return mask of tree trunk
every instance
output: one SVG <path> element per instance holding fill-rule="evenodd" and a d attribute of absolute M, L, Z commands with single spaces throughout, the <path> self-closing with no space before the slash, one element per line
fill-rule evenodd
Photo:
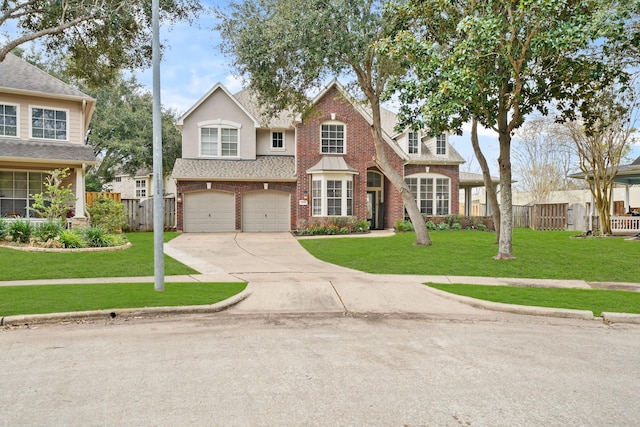
<path fill-rule="evenodd" d="M 512 251 L 512 226 L 513 222 L 512 213 L 512 181 L 511 158 L 511 136 L 507 124 L 507 111 L 499 111 L 498 123 L 498 127 L 500 151 L 499 162 L 501 191 L 500 206 L 501 217 L 500 222 L 499 251 L 495 258 L 499 260 L 514 258 Z"/>
<path fill-rule="evenodd" d="M 494 226 L 496 233 L 496 243 L 499 243 L 500 239 L 500 207 L 497 199 L 497 195 L 492 181 L 489 167 L 485 157 L 481 150 L 478 139 L 477 126 L 477 119 L 473 117 L 472 121 L 471 140 L 474 153 L 482 171 L 488 201 L 491 207 Z"/>
<path fill-rule="evenodd" d="M 376 96 L 372 88 L 368 88 L 368 90 L 364 90 L 370 103 L 372 111 L 372 126 L 371 126 L 376 152 L 375 162 L 384 175 L 399 192 L 401 196 L 406 210 L 413 225 L 416 235 L 416 245 L 423 245 L 428 246 L 432 245 L 425 221 L 421 213 L 408 185 L 405 181 L 403 176 L 398 173 L 391 165 L 386 155 L 385 149 L 386 143 L 383 137 L 381 123 L 379 97 Z"/>

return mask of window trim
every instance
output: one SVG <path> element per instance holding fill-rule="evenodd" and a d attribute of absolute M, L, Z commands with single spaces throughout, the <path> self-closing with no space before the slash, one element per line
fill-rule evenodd
<path fill-rule="evenodd" d="M 29 105 L 29 137 L 32 139 L 54 141 L 61 141 L 70 142 L 70 118 L 71 118 L 69 109 L 38 105 Z M 51 110 L 55 112 L 65 112 L 66 116 L 65 123 L 65 139 L 54 138 L 38 137 L 33 136 L 33 110 L 35 109 Z"/>
<path fill-rule="evenodd" d="M 11 198 L 3 195 L 2 199 L 11 200 L 16 200 L 25 201 L 26 205 L 24 215 L 21 217 L 26 219 L 31 218 L 37 218 L 37 215 L 28 208 L 34 203 L 33 194 L 38 194 L 45 191 L 44 182 L 48 175 L 45 171 L 39 170 L 33 170 L 29 169 L 25 170 L 19 170 L 7 168 L 5 169 L 0 169 L 0 172 L 7 172 L 12 173 L 12 192 L 15 192 L 15 173 L 26 173 L 26 197 L 15 197 L 15 193 Z M 40 185 L 40 189 L 31 188 L 31 184 L 35 181 L 31 178 L 32 174 L 39 174 L 41 179 L 39 181 Z M 0 219 L 4 216 L 0 210 Z"/>
<path fill-rule="evenodd" d="M 325 173 L 320 173 L 311 175 L 311 203 L 312 201 L 311 214 L 312 217 L 346 217 L 353 216 L 354 208 L 354 183 L 352 174 L 338 173 L 333 173 L 329 174 Z M 341 182 L 340 191 L 340 215 L 332 215 L 328 214 L 328 184 L 329 180 L 333 182 L 337 181 Z M 316 192 L 319 189 L 320 191 L 319 198 Z M 320 209 L 318 209 L 318 199 L 320 202 Z M 319 188 L 316 186 L 320 183 Z"/>
<path fill-rule="evenodd" d="M 286 151 L 286 134 L 285 130 L 272 130 L 271 133 L 271 139 L 270 150 L 273 151 Z M 275 134 L 278 133 L 282 134 L 282 146 L 280 147 L 274 147 L 274 134 Z"/>
<path fill-rule="evenodd" d="M 347 155 L 347 125 L 343 122 L 332 120 L 321 122 L 319 130 L 319 138 L 320 144 L 319 148 L 320 154 L 325 155 Z M 342 139 L 342 152 L 323 151 L 323 138 L 322 134 L 323 132 L 323 128 L 325 125 L 328 126 L 334 125 L 338 125 L 342 126 L 342 132 L 343 130 Z M 329 146 L 326 148 L 330 148 Z"/>
<path fill-rule="evenodd" d="M 0 135 L 0 138 L 20 138 L 21 123 L 20 122 L 20 104 L 8 102 L 2 102 L 0 105 L 5 106 L 12 106 L 16 108 L 16 135 L 6 135 L 4 134 Z"/>
<path fill-rule="evenodd" d="M 416 190 L 413 195 L 420 212 L 425 215 L 434 216 L 443 216 L 450 215 L 452 211 L 451 209 L 452 195 L 451 177 L 446 175 L 431 173 L 414 174 L 407 176 L 403 179 L 409 184 L 408 179 L 415 179 L 417 183 Z M 438 210 L 442 208 L 439 206 L 438 195 L 442 193 L 438 193 L 438 180 L 446 180 L 448 190 L 446 204 L 446 212 L 442 213 L 438 213 Z M 424 189 L 423 190 L 421 180 L 431 180 L 430 189 Z M 420 197 L 424 194 L 431 194 L 431 198 L 425 198 L 424 200 Z M 424 201 L 426 206 L 424 210 L 420 204 Z M 432 213 L 429 213 L 427 209 L 431 209 Z M 428 208 L 428 202 L 432 202 Z"/>
<path fill-rule="evenodd" d="M 240 159 L 241 135 L 240 129 L 243 127 L 241 124 L 226 120 L 218 119 L 216 120 L 210 120 L 197 123 L 198 127 L 198 156 L 203 158 Z M 223 129 L 233 129 L 237 131 L 236 150 L 236 155 L 230 156 L 222 155 L 221 130 Z M 202 154 L 202 129 L 213 129 L 217 129 L 217 153 L 214 155 Z"/>
<path fill-rule="evenodd" d="M 135 194 L 136 198 L 146 198 L 147 196 L 147 180 L 145 179 L 135 179 Z"/>

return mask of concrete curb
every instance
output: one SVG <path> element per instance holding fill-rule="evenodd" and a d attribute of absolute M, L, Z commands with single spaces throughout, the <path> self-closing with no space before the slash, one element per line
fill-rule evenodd
<path fill-rule="evenodd" d="M 554 308 L 516 305 L 500 303 L 472 298 L 442 291 L 425 285 L 428 290 L 442 297 L 450 299 L 478 308 L 516 314 L 540 316 L 577 319 L 586 320 L 592 320 L 597 319 L 590 310 L 585 310 L 562 309 Z"/>
<path fill-rule="evenodd" d="M 602 312 L 602 317 L 606 323 L 623 323 L 640 324 L 640 314 L 619 313 L 607 312 Z"/>
<path fill-rule="evenodd" d="M 127 318 L 154 315 L 189 314 L 190 313 L 213 313 L 225 310 L 239 303 L 247 298 L 252 294 L 252 290 L 247 286 L 243 291 L 227 299 L 214 304 L 206 305 L 166 307 L 154 307 L 87 311 L 63 313 L 7 316 L 0 318 L 0 326 L 14 326 L 28 324 L 34 324 L 51 323 L 76 320 L 89 320 L 110 319 L 118 317 Z"/>

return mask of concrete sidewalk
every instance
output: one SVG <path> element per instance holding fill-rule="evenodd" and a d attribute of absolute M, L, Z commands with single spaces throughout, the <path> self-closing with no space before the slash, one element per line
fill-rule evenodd
<path fill-rule="evenodd" d="M 482 316 L 491 314 L 488 310 L 523 314 L 586 319 L 595 319 L 591 311 L 520 306 L 495 303 L 446 293 L 423 285 L 424 282 L 574 288 L 614 288 L 640 291 L 640 284 L 592 283 L 576 280 L 554 280 L 445 276 L 374 275 L 349 269 L 320 261 L 305 251 L 290 233 L 224 233 L 219 234 L 183 234 L 164 245 L 166 254 L 198 271 L 196 275 L 166 277 L 165 282 L 228 282 L 245 281 L 249 283 L 246 290 L 236 297 L 213 306 L 156 308 L 147 311 L 156 314 L 165 313 L 226 310 L 238 314 L 273 313 L 359 313 Z M 153 277 L 76 279 L 0 282 L 0 286 L 69 283 L 153 282 Z M 604 321 L 640 323 L 640 315 L 604 313 Z M 17 319 L 3 318 L 2 322 L 28 323 L 24 317 Z M 87 317 L 90 313 L 68 313 L 66 317 Z M 113 313 L 109 310 L 95 313 L 98 318 Z M 118 314 L 126 314 L 125 310 L 118 310 Z M 130 310 L 139 315 L 142 310 Z"/>

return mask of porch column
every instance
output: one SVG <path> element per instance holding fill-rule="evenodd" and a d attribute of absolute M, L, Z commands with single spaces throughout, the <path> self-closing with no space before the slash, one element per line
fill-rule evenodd
<path fill-rule="evenodd" d="M 626 213 L 630 212 L 631 208 L 630 203 L 630 190 L 629 185 L 627 182 L 625 185 L 625 213 Z"/>
<path fill-rule="evenodd" d="M 467 216 L 471 216 L 472 212 L 472 188 L 470 187 L 466 187 L 464 188 L 465 200 L 465 215 Z"/>
<path fill-rule="evenodd" d="M 86 217 L 85 210 L 85 171 L 84 166 L 75 169 L 76 183 L 75 182 L 76 191 L 76 195 L 77 199 L 75 205 L 75 217 L 79 217 L 82 218 Z"/>

